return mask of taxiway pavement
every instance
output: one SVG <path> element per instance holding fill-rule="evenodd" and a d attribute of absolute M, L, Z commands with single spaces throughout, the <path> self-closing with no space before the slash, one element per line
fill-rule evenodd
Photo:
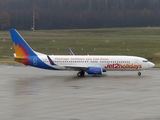
<path fill-rule="evenodd" d="M 160 120 L 160 69 L 153 69 L 143 72 L 141 77 L 137 76 L 137 72 L 108 72 L 101 76 L 91 76 L 87 75 L 79 78 L 76 76 L 77 72 L 63 71 L 55 71 L 43 70 L 35 68 L 22 66 L 14 66 L 0 65 L 0 119 L 3 120 L 57 120 Z"/>

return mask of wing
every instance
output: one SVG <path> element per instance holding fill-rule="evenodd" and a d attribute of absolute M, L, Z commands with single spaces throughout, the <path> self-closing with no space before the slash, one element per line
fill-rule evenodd
<path fill-rule="evenodd" d="M 97 67 L 102 67 L 100 66 L 88 66 L 82 65 L 84 66 L 80 65 L 63 65 L 63 67 L 66 67 L 64 68 L 76 71 L 87 71 L 89 67 L 90 68 Z"/>
<path fill-rule="evenodd" d="M 88 66 L 84 66 L 83 64 L 83 66 L 79 65 L 63 65 L 63 67 L 66 67 L 64 68 L 76 71 L 82 71 L 80 70 L 85 71 L 89 68 Z"/>

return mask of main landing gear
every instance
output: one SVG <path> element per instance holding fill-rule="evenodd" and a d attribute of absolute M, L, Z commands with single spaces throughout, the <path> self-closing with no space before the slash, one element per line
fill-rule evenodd
<path fill-rule="evenodd" d="M 141 72 L 138 72 L 138 76 L 141 76 Z"/>
<path fill-rule="evenodd" d="M 77 76 L 80 77 L 84 76 L 85 72 L 83 71 L 81 71 L 77 73 Z"/>

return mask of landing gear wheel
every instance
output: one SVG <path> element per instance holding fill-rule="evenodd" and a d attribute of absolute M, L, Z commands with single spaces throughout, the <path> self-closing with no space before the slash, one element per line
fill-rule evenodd
<path fill-rule="evenodd" d="M 84 76 L 85 72 L 83 71 L 81 71 L 77 73 L 78 78 L 79 77 Z"/>
<path fill-rule="evenodd" d="M 141 72 L 138 72 L 138 76 L 141 76 Z"/>
<path fill-rule="evenodd" d="M 77 76 L 80 77 L 81 75 L 80 71 L 79 73 L 78 71 Z"/>

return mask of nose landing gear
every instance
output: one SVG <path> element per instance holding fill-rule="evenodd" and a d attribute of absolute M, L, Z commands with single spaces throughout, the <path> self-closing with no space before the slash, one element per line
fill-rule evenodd
<path fill-rule="evenodd" d="M 138 72 L 138 76 L 141 76 L 141 72 Z"/>

